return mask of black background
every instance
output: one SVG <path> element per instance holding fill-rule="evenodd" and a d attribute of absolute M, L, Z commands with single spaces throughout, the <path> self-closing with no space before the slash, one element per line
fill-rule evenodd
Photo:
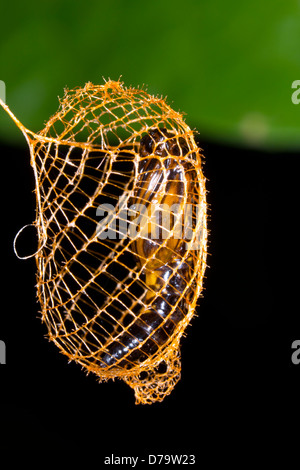
<path fill-rule="evenodd" d="M 283 436 L 287 435 L 292 449 L 296 437 L 290 425 L 299 422 L 300 365 L 293 365 L 291 343 L 300 338 L 298 296 L 298 226 L 299 153 L 270 153 L 250 149 L 232 148 L 210 142 L 200 141 L 205 157 L 203 170 L 207 180 L 209 211 L 209 255 L 203 294 L 197 312 L 182 342 L 182 378 L 170 396 L 162 403 L 135 406 L 133 391 L 120 380 L 99 384 L 95 376 L 87 375 L 75 364 L 71 363 L 45 338 L 46 328 L 40 321 L 35 292 L 35 259 L 21 261 L 14 255 L 12 243 L 17 230 L 35 220 L 34 181 L 27 148 L 1 147 L 1 211 L 2 241 L 1 245 L 2 287 L 0 324 L 0 339 L 6 342 L 7 364 L 0 366 L 1 408 L 1 426 L 0 447 L 8 449 L 96 449 L 99 467 L 107 454 L 145 456 L 149 453 L 195 454 L 198 462 L 208 453 L 212 462 L 218 454 L 223 458 L 227 454 L 235 458 L 237 450 L 244 449 L 245 460 L 262 450 L 266 456 L 279 453 Z M 23 256 L 34 249 L 34 231 L 27 230 L 18 240 L 18 249 Z"/>

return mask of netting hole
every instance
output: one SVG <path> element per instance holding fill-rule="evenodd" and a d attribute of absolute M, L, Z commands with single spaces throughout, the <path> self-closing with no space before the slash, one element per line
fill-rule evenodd
<path fill-rule="evenodd" d="M 158 374 L 165 374 L 167 372 L 168 368 L 168 366 L 166 362 L 165 361 L 161 361 L 163 362 L 160 362 L 156 369 Z"/>
<path fill-rule="evenodd" d="M 142 371 L 141 373 L 140 371 L 139 377 L 138 375 L 139 380 L 144 381 L 148 378 L 148 372 L 146 371 Z"/>

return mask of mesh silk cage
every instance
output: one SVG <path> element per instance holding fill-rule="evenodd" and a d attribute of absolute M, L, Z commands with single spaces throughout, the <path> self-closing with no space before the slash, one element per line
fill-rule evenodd
<path fill-rule="evenodd" d="M 201 168 L 201 157 L 192 132 L 179 113 L 172 110 L 162 98 L 152 96 L 142 89 L 125 88 L 121 82 L 109 80 L 100 86 L 88 83 L 82 88 L 66 91 L 56 114 L 50 118 L 44 129 L 36 134 L 25 128 L 12 113 L 5 103 L 0 102 L 24 134 L 30 147 L 31 160 L 36 182 L 36 227 L 38 235 L 38 249 L 35 254 L 37 266 L 37 292 L 42 318 L 48 329 L 48 336 L 69 359 L 81 365 L 86 371 L 95 373 L 100 381 L 119 377 L 135 390 L 136 403 L 151 403 L 164 400 L 181 377 L 180 339 L 194 314 L 197 300 L 201 292 L 206 262 L 206 205 L 205 182 Z"/>

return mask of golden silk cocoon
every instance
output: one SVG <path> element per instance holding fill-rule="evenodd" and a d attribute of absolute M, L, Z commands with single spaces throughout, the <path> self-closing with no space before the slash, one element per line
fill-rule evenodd
<path fill-rule="evenodd" d="M 173 389 L 180 378 L 180 339 L 195 313 L 196 304 L 201 293 L 206 264 L 207 233 L 206 218 L 207 213 L 205 181 L 202 171 L 201 155 L 193 134 L 180 113 L 174 111 L 163 98 L 150 95 L 143 89 L 127 88 L 119 81 L 109 80 L 102 85 L 87 83 L 84 87 L 66 90 L 56 114 L 51 117 L 42 131 L 35 134 L 24 127 L 3 102 L 1 104 L 23 132 L 29 144 L 36 185 L 36 226 L 39 242 L 35 256 L 37 267 L 37 294 L 41 309 L 41 318 L 47 328 L 48 336 L 69 359 L 79 364 L 87 371 L 96 374 L 100 381 L 115 378 L 123 379 L 135 392 L 136 403 L 151 403 L 163 400 Z"/>

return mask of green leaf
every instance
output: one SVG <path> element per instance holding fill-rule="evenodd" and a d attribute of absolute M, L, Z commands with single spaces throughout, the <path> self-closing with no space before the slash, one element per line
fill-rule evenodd
<path fill-rule="evenodd" d="M 200 138 L 264 148 L 300 149 L 300 105 L 292 103 L 292 83 L 300 78 L 300 2 L 295 0 L 254 0 L 250 2 L 194 0 L 153 1 L 148 2 L 117 0 L 110 2 L 89 1 L 84 3 L 67 0 L 47 2 L 29 0 L 22 3 L 7 2 L 1 8 L 1 26 L 2 38 L 0 46 L 1 67 L 0 78 L 6 85 L 6 103 L 27 128 L 38 132 L 58 107 L 57 95 L 62 96 L 64 87 L 82 86 L 85 82 L 102 83 L 104 78 L 118 79 L 121 75 L 125 85 L 140 86 L 145 84 L 150 93 L 168 96 L 168 102 L 177 110 L 184 111 L 189 125 L 200 132 Z M 0 111 L 0 138 L 9 142 L 21 143 L 23 138 L 4 112 Z"/>

